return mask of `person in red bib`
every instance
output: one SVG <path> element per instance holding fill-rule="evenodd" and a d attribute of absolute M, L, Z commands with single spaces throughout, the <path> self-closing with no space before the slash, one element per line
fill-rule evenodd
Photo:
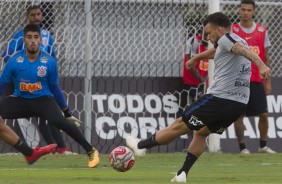
<path fill-rule="evenodd" d="M 252 0 L 242 0 L 240 6 L 239 12 L 240 18 L 240 22 L 231 25 L 232 32 L 236 34 L 245 39 L 248 44 L 250 49 L 257 53 L 263 61 L 269 68 L 270 65 L 270 61 L 268 53 L 268 50 L 271 45 L 268 36 L 266 27 L 253 21 L 253 18 L 255 14 L 255 2 Z M 245 116 L 259 116 L 259 121 L 258 126 L 260 133 L 260 147 L 258 150 L 259 153 L 277 153 L 270 148 L 266 146 L 267 141 L 268 125 L 268 115 L 267 102 L 266 95 L 270 94 L 272 90 L 271 81 L 270 79 L 264 80 L 260 77 L 258 67 L 252 63 L 252 74 L 250 80 L 250 98 L 247 107 L 246 111 Z M 242 116 L 234 123 L 235 127 L 235 130 L 239 145 L 241 154 L 247 154 L 251 152 L 246 148 L 244 138 L 244 127 L 243 120 L 244 116 Z"/>
<path fill-rule="evenodd" d="M 183 70 L 183 87 L 184 91 L 182 95 L 182 101 L 184 105 L 190 104 L 198 98 L 204 94 L 205 84 L 206 79 L 207 81 L 208 67 L 208 59 L 200 60 L 193 68 L 189 69 L 185 68 L 185 63 L 196 54 L 206 51 L 208 46 L 208 42 L 203 39 L 201 34 L 188 38 L 185 46 L 185 50 L 183 62 L 184 65 Z"/>

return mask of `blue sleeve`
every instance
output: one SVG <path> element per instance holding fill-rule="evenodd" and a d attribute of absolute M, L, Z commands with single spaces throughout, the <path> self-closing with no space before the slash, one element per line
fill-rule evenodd
<path fill-rule="evenodd" d="M 2 73 L 0 77 L 0 81 L 1 83 L 5 83 L 8 84 L 12 82 L 13 67 L 14 63 L 11 61 L 12 62 L 8 62 L 6 65 L 5 63 Z"/>
<path fill-rule="evenodd" d="M 59 85 L 58 79 L 58 75 L 57 64 L 54 58 L 51 59 L 50 64 L 48 78 L 48 83 L 50 90 L 53 94 L 58 104 L 62 110 L 66 109 L 67 108 L 67 104 L 62 92 L 62 91 Z"/>
<path fill-rule="evenodd" d="M 23 49 L 24 46 L 23 41 L 23 31 L 22 29 L 16 33 L 13 37 L 12 39 L 8 44 L 8 45 L 3 51 L 1 55 L 5 63 L 6 63 L 13 54 L 22 49 Z"/>
<path fill-rule="evenodd" d="M 2 70 L 2 75 L 0 77 L 0 95 L 2 95 L 4 93 L 7 86 L 11 81 L 12 80 L 11 77 L 12 74 L 10 69 L 11 67 L 9 66 L 13 63 L 9 62 L 11 63 L 7 63 L 4 67 L 3 72 Z"/>
<path fill-rule="evenodd" d="M 56 100 L 56 101 L 62 110 L 66 109 L 68 107 L 66 101 L 64 97 L 61 89 L 59 85 L 52 85 L 54 84 L 50 85 L 49 84 L 50 90 L 53 94 Z"/>

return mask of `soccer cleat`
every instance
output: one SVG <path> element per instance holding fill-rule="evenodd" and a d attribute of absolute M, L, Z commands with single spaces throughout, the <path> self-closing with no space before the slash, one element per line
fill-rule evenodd
<path fill-rule="evenodd" d="M 261 153 L 276 153 L 276 151 L 275 151 L 270 148 L 266 146 L 262 148 L 259 148 L 258 152 Z"/>
<path fill-rule="evenodd" d="M 33 149 L 33 154 L 30 156 L 25 156 L 26 160 L 29 163 L 27 164 L 32 164 L 38 160 L 41 156 L 51 153 L 56 149 L 57 145 L 55 144 L 52 144 L 48 145 L 44 147 L 38 147 Z"/>
<path fill-rule="evenodd" d="M 245 148 L 246 149 L 241 150 L 240 153 L 243 154 L 250 154 L 250 151 L 249 150 Z"/>
<path fill-rule="evenodd" d="M 136 157 L 144 157 L 146 153 L 146 149 L 139 149 L 137 146 L 137 145 L 140 140 L 140 139 L 135 138 L 132 136 L 127 136 L 126 139 L 126 144 L 134 153 Z"/>
<path fill-rule="evenodd" d="M 93 149 L 87 153 L 88 157 L 89 157 L 88 166 L 90 168 L 96 167 L 99 163 L 99 154 L 97 150 L 93 147 Z"/>
<path fill-rule="evenodd" d="M 182 171 L 180 175 L 177 175 L 177 173 L 173 179 L 171 179 L 172 184 L 173 183 L 186 183 L 187 177 L 184 171 Z"/>
<path fill-rule="evenodd" d="M 69 155 L 76 154 L 70 151 L 69 150 L 67 147 L 61 147 L 63 148 L 58 148 L 52 153 L 54 154 Z"/>

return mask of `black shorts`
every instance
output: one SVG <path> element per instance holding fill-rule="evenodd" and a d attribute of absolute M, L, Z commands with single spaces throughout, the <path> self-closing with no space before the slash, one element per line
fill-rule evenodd
<path fill-rule="evenodd" d="M 244 114 L 246 108 L 246 104 L 226 99 L 219 98 L 214 96 L 210 94 L 207 94 L 202 97 L 186 108 L 182 116 L 183 121 L 184 121 L 190 130 L 198 130 L 205 126 L 207 126 L 211 132 L 220 134 L 242 115 Z"/>
<path fill-rule="evenodd" d="M 11 96 L 8 96 L 0 100 L 0 116 L 4 119 L 16 119 L 20 118 L 39 117 L 46 119 L 49 122 L 55 126 L 60 129 L 64 129 L 65 126 L 68 126 L 69 122 L 68 121 L 63 115 L 60 108 L 53 97 L 49 97 L 47 96 L 31 99 L 24 98 Z"/>
<path fill-rule="evenodd" d="M 268 112 L 267 105 L 267 101 L 265 92 L 263 83 L 253 82 L 251 82 L 250 85 L 250 96 L 249 101 L 247 105 L 246 112 L 245 116 L 255 116 L 261 114 L 259 113 L 263 113 Z"/>

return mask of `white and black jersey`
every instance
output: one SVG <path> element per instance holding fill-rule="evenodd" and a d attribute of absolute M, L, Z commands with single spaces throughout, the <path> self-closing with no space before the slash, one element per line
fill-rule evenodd
<path fill-rule="evenodd" d="M 212 83 L 207 92 L 207 94 L 211 94 L 215 96 L 220 98 L 227 99 L 239 102 L 246 104 L 248 103 L 250 91 L 249 91 L 251 71 L 251 62 L 243 56 L 236 54 L 231 51 L 233 46 L 236 42 L 240 42 L 248 48 L 246 41 L 237 35 L 233 33 L 227 33 L 218 40 L 218 44 L 215 55 L 214 60 L 215 69 L 214 72 L 214 77 Z"/>

